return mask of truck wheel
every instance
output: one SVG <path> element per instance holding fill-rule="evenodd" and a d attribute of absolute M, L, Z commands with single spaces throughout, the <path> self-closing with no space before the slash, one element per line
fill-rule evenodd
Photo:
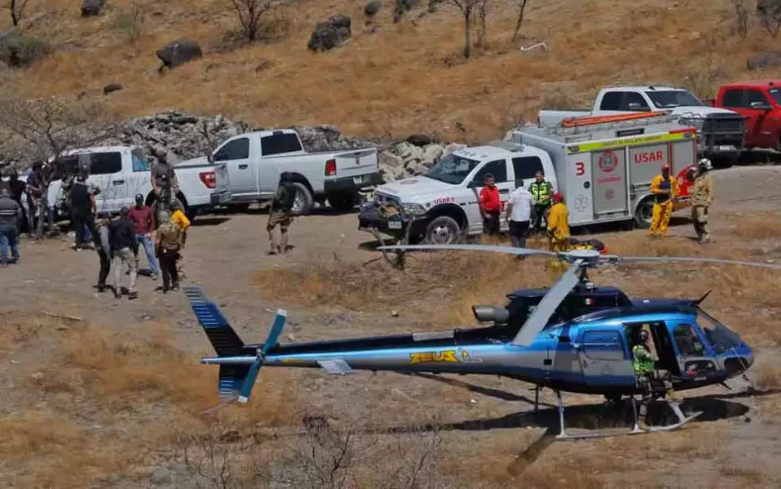
<path fill-rule="evenodd" d="M 347 191 L 335 192 L 329 195 L 328 198 L 329 203 L 332 209 L 337 212 L 342 213 L 350 212 L 359 202 L 359 194 L 355 191 Z"/>
<path fill-rule="evenodd" d="M 645 199 L 638 204 L 635 212 L 635 216 L 634 220 L 636 228 L 643 229 L 649 229 L 652 223 L 653 209 L 653 203 L 652 199 Z"/>
<path fill-rule="evenodd" d="M 308 215 L 312 210 L 314 206 L 314 200 L 312 194 L 306 185 L 299 182 L 293 182 L 292 185 L 296 187 L 296 195 L 292 210 L 292 214 L 295 216 Z"/>
<path fill-rule="evenodd" d="M 448 216 L 439 216 L 430 222 L 426 229 L 425 240 L 426 244 L 442 245 L 453 244 L 461 237 L 461 229 L 457 222 L 452 218 Z"/>

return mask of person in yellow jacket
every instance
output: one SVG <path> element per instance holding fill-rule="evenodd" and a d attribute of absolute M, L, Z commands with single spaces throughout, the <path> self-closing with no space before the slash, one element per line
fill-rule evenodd
<path fill-rule="evenodd" d="M 548 218 L 548 224 L 547 228 L 550 240 L 549 250 L 553 252 L 562 252 L 569 251 L 570 247 L 570 231 L 568 223 L 568 209 L 563 200 L 562 194 L 557 193 L 552 196 L 553 205 L 550 210 Z"/>
<path fill-rule="evenodd" d="M 710 242 L 710 236 L 708 222 L 708 210 L 714 199 L 714 185 L 712 177 L 709 173 L 713 166 L 708 158 L 700 159 L 698 172 L 694 182 L 692 196 L 692 219 L 698 243 L 702 244 Z"/>
<path fill-rule="evenodd" d="M 673 203 L 675 198 L 680 192 L 679 184 L 676 179 L 670 173 L 670 167 L 667 163 L 662 166 L 662 173 L 653 179 L 650 186 L 650 190 L 654 197 L 654 202 L 651 229 L 650 227 L 650 236 L 662 236 L 666 234 L 673 208 Z"/>
<path fill-rule="evenodd" d="M 179 278 L 186 278 L 182 265 L 183 259 L 182 252 L 184 249 L 187 238 L 187 233 L 191 224 L 190 220 L 186 216 L 179 205 L 172 205 L 173 211 L 171 215 L 171 222 L 173 222 L 181 232 L 181 246 L 176 263 Z"/>

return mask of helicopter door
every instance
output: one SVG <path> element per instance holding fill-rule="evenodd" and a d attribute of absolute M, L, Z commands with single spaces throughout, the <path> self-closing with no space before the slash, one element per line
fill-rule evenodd
<path fill-rule="evenodd" d="M 617 330 L 587 330 L 582 333 L 581 340 L 581 363 L 586 385 L 593 386 L 616 386 L 626 384 L 635 385 L 634 374 L 631 363 L 627 357 L 621 332 Z"/>
<path fill-rule="evenodd" d="M 677 354 L 678 362 L 682 376 L 690 378 L 715 373 L 717 369 L 713 356 L 706 347 L 699 330 L 693 324 L 686 322 L 681 322 L 670 326 Z"/>

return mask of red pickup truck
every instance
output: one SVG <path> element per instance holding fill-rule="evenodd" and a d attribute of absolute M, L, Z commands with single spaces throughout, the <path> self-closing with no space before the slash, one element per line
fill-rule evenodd
<path fill-rule="evenodd" d="M 717 107 L 728 109 L 738 113 L 744 118 L 744 126 L 745 130 L 744 143 L 744 148 L 765 148 L 777 150 L 781 150 L 781 80 L 760 80 L 734 83 L 721 86 L 714 104 Z"/>

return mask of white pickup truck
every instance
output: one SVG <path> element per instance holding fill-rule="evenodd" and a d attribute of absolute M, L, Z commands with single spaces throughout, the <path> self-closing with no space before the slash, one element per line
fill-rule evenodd
<path fill-rule="evenodd" d="M 88 182 L 92 183 L 100 189 L 100 193 L 96 196 L 96 201 L 98 212 L 117 214 L 121 208 L 133 206 L 136 194 L 146 195 L 146 203 L 151 204 L 154 200 L 150 179 L 150 163 L 138 148 L 127 146 L 112 146 L 110 147 L 93 147 L 70 151 L 50 164 L 54 165 L 59 174 L 76 174 L 79 168 L 87 168 L 89 172 Z M 184 206 L 187 214 L 192 217 L 211 207 L 211 194 L 215 186 L 215 169 L 209 164 L 201 164 L 191 161 L 174 166 L 180 189 L 177 196 Z M 68 209 L 63 200 L 62 180 L 58 179 L 52 181 L 49 187 L 48 198 L 49 205 L 61 216 L 67 215 Z"/>
<path fill-rule="evenodd" d="M 210 158 L 215 165 L 216 175 L 216 189 L 211 199 L 214 205 L 238 205 L 271 200 L 275 196 L 281 172 L 291 172 L 298 190 L 293 210 L 294 215 L 307 215 L 316 203 L 324 203 L 326 199 L 336 211 L 347 211 L 359 203 L 359 190 L 381 183 L 376 148 L 342 151 L 310 153 L 306 152 L 296 131 L 288 129 L 253 132 L 230 138 L 214 151 Z"/>
<path fill-rule="evenodd" d="M 735 112 L 720 108 L 716 108 L 708 105 L 686 90 L 678 88 L 647 86 L 608 87 L 600 91 L 591 111 L 570 111 L 540 110 L 538 122 L 541 126 L 556 126 L 564 119 L 574 117 L 612 115 L 636 112 L 647 112 L 663 110 L 670 110 L 680 124 L 695 127 L 699 137 L 698 151 L 703 155 L 717 160 L 721 159 L 734 160 L 743 148 L 744 126 L 742 117 Z"/>
<path fill-rule="evenodd" d="M 363 207 L 359 216 L 359 228 L 365 230 L 374 229 L 401 238 L 406 234 L 416 240 L 421 239 L 432 244 L 450 244 L 463 235 L 475 235 L 482 233 L 482 218 L 479 206 L 479 193 L 484 185 L 484 178 L 487 173 L 493 174 L 498 187 L 503 211 L 511 191 L 518 186 L 528 187 L 534 180 L 536 172 L 541 170 L 549 181 L 557 188 L 556 174 L 549 153 L 535 147 L 500 141 L 488 145 L 457 150 L 439 160 L 426 175 L 397 181 L 379 187 L 374 195 L 374 203 Z M 390 204 L 401 208 L 403 212 L 397 219 L 388 219 L 381 215 L 377 205 Z M 502 230 L 506 232 L 507 224 L 501 219 Z"/>

